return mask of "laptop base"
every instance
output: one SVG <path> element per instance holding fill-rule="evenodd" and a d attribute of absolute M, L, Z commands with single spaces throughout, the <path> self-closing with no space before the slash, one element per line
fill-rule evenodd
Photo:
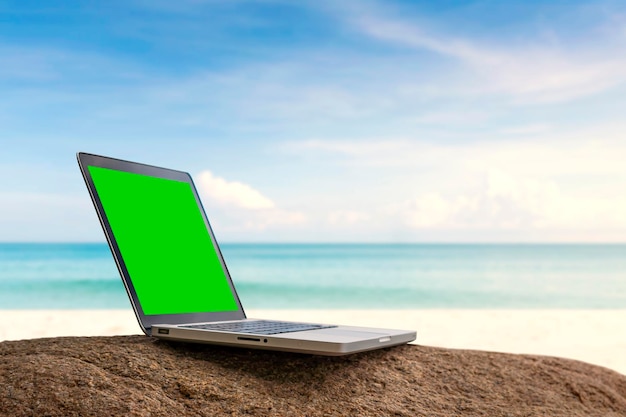
<path fill-rule="evenodd" d="M 160 324 L 152 326 L 152 336 L 160 339 L 167 340 L 197 343 L 201 343 L 257 349 L 281 351 L 328 356 L 338 356 L 399 345 L 415 340 L 416 331 L 372 328 L 352 326 L 339 326 L 315 330 L 269 335 L 261 335 L 197 330 L 174 325 Z"/>

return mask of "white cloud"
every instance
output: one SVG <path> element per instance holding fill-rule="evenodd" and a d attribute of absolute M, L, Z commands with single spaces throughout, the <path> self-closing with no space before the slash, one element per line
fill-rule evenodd
<path fill-rule="evenodd" d="M 272 209 L 274 210 L 269 210 L 262 213 L 258 216 L 254 216 L 241 222 L 246 226 L 246 228 L 253 230 L 264 230 L 278 226 L 291 226 L 305 223 L 307 218 L 302 212 L 279 209 Z"/>
<path fill-rule="evenodd" d="M 536 123 L 532 124 L 512 126 L 503 128 L 499 132 L 504 135 L 517 136 L 526 136 L 531 135 L 542 134 L 547 132 L 551 130 L 551 126 L 546 123 Z"/>
<path fill-rule="evenodd" d="M 473 172 L 485 172 L 490 168 L 499 169 L 521 175 L 548 175 L 552 176 L 567 175 L 617 175 L 619 179 L 626 174 L 626 168 L 623 162 L 626 158 L 626 123 L 611 124 L 554 132 L 543 125 L 522 126 L 510 129 L 498 130 L 494 133 L 485 133 L 483 140 L 443 143 L 418 140 L 409 136 L 401 137 L 326 140 L 315 139 L 285 144 L 284 149 L 292 152 L 321 153 L 341 155 L 345 163 L 367 166 L 429 168 L 442 171 L 453 171 L 460 168 Z M 508 140 L 507 135 L 515 136 L 515 140 Z"/>
<path fill-rule="evenodd" d="M 565 190 L 554 181 L 546 180 L 536 180 L 514 177 L 502 172 L 494 171 L 487 173 L 486 187 L 462 191 L 450 197 L 445 197 L 437 193 L 425 193 L 395 209 L 395 213 L 403 216 L 407 225 L 416 229 L 499 230 L 542 231 L 559 231 L 564 230 L 586 232 L 594 235 L 609 230 L 626 232 L 626 197 L 619 195 L 593 199 L 576 190 Z"/>
<path fill-rule="evenodd" d="M 257 209 L 270 209 L 275 207 L 274 202 L 247 184 L 235 181 L 228 181 L 222 178 L 215 176 L 208 170 L 202 172 L 197 176 L 199 187 L 207 197 L 221 204 L 228 206 L 233 206 L 239 208 L 256 210 Z"/>
<path fill-rule="evenodd" d="M 405 18 L 394 17 L 381 11 L 382 7 L 376 10 L 360 7 L 343 13 L 342 17 L 364 34 L 369 37 L 421 51 L 427 51 L 456 60 L 473 73 L 476 79 L 465 78 L 469 85 L 465 90 L 480 93 L 502 93 L 514 96 L 516 101 L 549 102 L 563 101 L 600 92 L 626 81 L 626 59 L 621 52 L 624 47 L 623 42 L 604 47 L 591 49 L 578 44 L 574 50 L 566 50 L 557 42 L 546 43 L 544 39 L 521 47 L 509 44 L 498 46 L 482 44 L 476 40 L 432 33 Z M 617 36 L 612 32 L 612 39 Z"/>
<path fill-rule="evenodd" d="M 198 189 L 203 201 L 207 207 L 207 213 L 213 226 L 218 225 L 220 233 L 224 233 L 228 239 L 254 240 L 268 232 L 279 232 L 284 229 L 305 223 L 307 219 L 306 215 L 299 211 L 280 208 L 269 198 L 251 186 L 237 181 L 230 181 L 216 176 L 206 169 L 196 176 Z"/>
<path fill-rule="evenodd" d="M 450 227 L 450 223 L 458 212 L 463 209 L 462 201 L 455 202 L 444 199 L 440 194 L 433 192 L 428 192 L 403 203 L 399 206 L 390 210 L 390 214 L 400 214 L 403 218 L 409 227 L 420 229 L 425 228 Z"/>
<path fill-rule="evenodd" d="M 550 136 L 540 127 L 533 139 L 511 142 L 491 140 L 470 144 L 427 144 L 405 139 L 358 141 L 330 141 L 314 140 L 290 145 L 292 151 L 300 146 L 302 152 L 340 155 L 343 164 L 382 176 L 403 178 L 380 191 L 376 201 L 381 202 L 358 212 L 370 224 L 385 223 L 388 230 L 403 228 L 416 231 L 429 231 L 430 238 L 444 232 L 453 239 L 483 240 L 483 236 L 513 232 L 513 240 L 569 240 L 622 241 L 626 240 L 626 196 L 623 192 L 626 181 L 626 150 L 625 129 L 620 126 L 609 129 L 581 132 L 560 137 Z M 342 206 L 348 214 L 351 210 L 348 203 L 349 196 L 344 196 Z"/>
<path fill-rule="evenodd" d="M 339 211 L 334 211 L 328 214 L 328 221 L 331 225 L 336 226 L 351 226 L 356 224 L 365 222 L 371 219 L 371 215 L 367 213 L 361 211 L 349 210 L 337 210 Z"/>
<path fill-rule="evenodd" d="M 286 147 L 297 151 L 300 149 L 335 153 L 372 162 L 384 155 L 390 154 L 394 155 L 408 146 L 413 148 L 420 145 L 416 143 L 411 143 L 407 139 L 399 138 L 392 138 L 383 140 L 364 140 L 360 141 L 344 140 L 337 140 L 333 141 L 316 139 L 286 144 Z"/>

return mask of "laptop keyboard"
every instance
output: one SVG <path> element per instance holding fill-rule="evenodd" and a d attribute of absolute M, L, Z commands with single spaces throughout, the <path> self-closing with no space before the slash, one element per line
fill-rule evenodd
<path fill-rule="evenodd" d="M 333 325 L 327 325 L 304 323 L 286 322 L 266 320 L 254 320 L 250 321 L 243 321 L 220 323 L 211 323 L 192 325 L 184 325 L 179 327 L 220 331 L 240 333 L 264 335 L 268 335 L 286 333 L 337 327 Z"/>

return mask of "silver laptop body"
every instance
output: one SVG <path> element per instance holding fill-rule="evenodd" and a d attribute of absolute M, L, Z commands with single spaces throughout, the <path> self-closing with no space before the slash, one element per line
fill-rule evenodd
<path fill-rule="evenodd" d="M 80 168 L 136 316 L 144 334 L 162 339 L 324 355 L 342 355 L 408 343 L 417 337 L 414 331 L 253 319 L 247 318 L 190 175 L 184 172 L 85 153 L 77 153 Z"/>

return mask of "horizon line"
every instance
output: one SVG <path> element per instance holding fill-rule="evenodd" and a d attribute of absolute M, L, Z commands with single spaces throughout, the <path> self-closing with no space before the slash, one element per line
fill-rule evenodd
<path fill-rule="evenodd" d="M 219 245 L 312 245 L 626 245 L 626 241 L 519 241 L 419 241 L 236 241 L 224 240 L 216 243 Z M 106 241 L 4 241 L 0 240 L 0 245 L 15 244 L 42 244 L 61 245 L 65 244 L 108 245 Z"/>

